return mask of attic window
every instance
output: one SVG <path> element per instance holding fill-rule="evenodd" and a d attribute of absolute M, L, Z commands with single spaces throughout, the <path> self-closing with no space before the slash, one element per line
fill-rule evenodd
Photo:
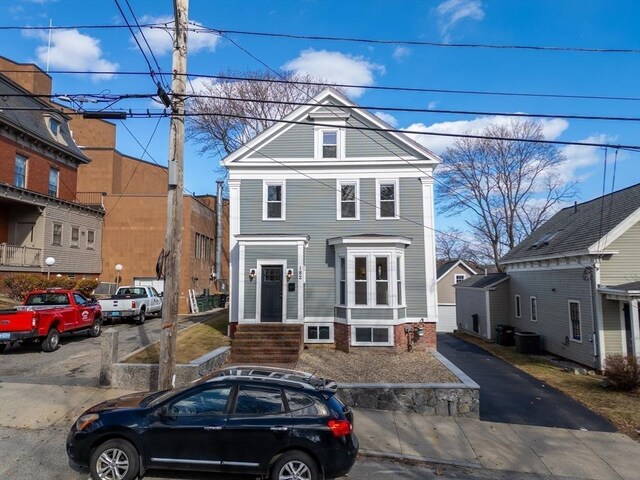
<path fill-rule="evenodd" d="M 49 120 L 49 127 L 53 135 L 57 137 L 60 132 L 60 122 L 54 118 L 50 117 Z"/>
<path fill-rule="evenodd" d="M 552 239 L 556 237 L 562 230 L 557 230 L 559 231 L 550 232 L 544 235 L 533 244 L 530 248 L 531 249 L 535 249 L 544 246 L 548 245 Z"/>

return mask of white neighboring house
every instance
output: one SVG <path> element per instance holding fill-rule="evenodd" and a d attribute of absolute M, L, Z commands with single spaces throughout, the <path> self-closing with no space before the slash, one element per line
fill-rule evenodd
<path fill-rule="evenodd" d="M 460 259 L 454 259 L 443 262 L 439 265 L 437 269 L 438 312 L 438 317 L 437 332 L 452 332 L 457 329 L 456 302 L 455 285 L 476 274 L 476 272 L 466 263 Z"/>

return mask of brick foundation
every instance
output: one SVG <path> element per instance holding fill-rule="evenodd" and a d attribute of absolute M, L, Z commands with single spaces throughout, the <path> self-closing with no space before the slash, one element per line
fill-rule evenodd
<path fill-rule="evenodd" d="M 370 351 L 373 349 L 383 351 L 398 352 L 411 351 L 427 351 L 436 349 L 436 323 L 407 323 L 394 326 L 394 346 L 390 347 L 373 347 L 363 346 L 355 347 L 350 344 L 351 325 L 339 323 L 334 323 L 334 340 L 336 349 L 347 353 L 359 350 L 365 350 Z M 424 335 L 419 337 L 416 330 L 419 326 L 424 328 Z M 408 326 L 412 328 L 413 333 L 407 333 L 404 328 Z"/>

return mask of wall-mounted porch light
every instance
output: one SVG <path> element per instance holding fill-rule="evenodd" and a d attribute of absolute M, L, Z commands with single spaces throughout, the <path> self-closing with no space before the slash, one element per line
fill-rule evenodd
<path fill-rule="evenodd" d="M 250 269 L 249 272 L 249 280 L 251 281 L 255 278 L 256 274 L 256 269 Z"/>
<path fill-rule="evenodd" d="M 287 269 L 286 276 L 288 281 L 289 280 L 290 280 L 293 275 L 293 270 L 291 269 Z"/>

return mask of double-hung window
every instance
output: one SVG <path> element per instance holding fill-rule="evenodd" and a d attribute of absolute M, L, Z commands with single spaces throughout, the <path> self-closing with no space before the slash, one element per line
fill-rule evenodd
<path fill-rule="evenodd" d="M 322 158 L 338 158 L 338 130 L 322 130 Z"/>
<path fill-rule="evenodd" d="M 388 263 L 388 257 L 380 257 L 376 256 L 375 259 L 376 281 L 376 305 L 389 305 L 389 286 Z"/>
<path fill-rule="evenodd" d="M 355 257 L 354 261 L 355 269 L 354 285 L 355 299 L 355 305 L 368 305 L 368 293 L 367 270 L 367 263 L 368 258 L 365 256 L 363 257 Z"/>
<path fill-rule="evenodd" d="M 48 189 L 48 195 L 52 197 L 57 197 L 58 195 L 59 172 L 56 168 L 51 168 L 49 172 Z"/>
<path fill-rule="evenodd" d="M 88 230 L 87 233 L 87 249 L 91 249 L 91 250 L 95 249 L 95 231 L 93 230 Z"/>
<path fill-rule="evenodd" d="M 516 294 L 515 297 L 515 317 L 517 318 L 521 318 L 521 299 L 520 295 Z"/>
<path fill-rule="evenodd" d="M 339 266 L 340 270 L 339 275 L 339 305 L 346 305 L 346 261 L 345 257 L 339 257 Z"/>
<path fill-rule="evenodd" d="M 395 219 L 399 218 L 398 197 L 398 180 L 377 180 L 376 213 L 376 219 Z"/>
<path fill-rule="evenodd" d="M 52 245 L 62 245 L 62 231 L 63 229 L 62 224 L 58 223 L 53 223 Z"/>
<path fill-rule="evenodd" d="M 537 311 L 537 297 L 533 296 L 531 297 L 530 298 L 530 317 L 531 321 L 535 321 L 534 322 L 538 320 Z"/>
<path fill-rule="evenodd" d="M 21 155 L 16 155 L 14 169 L 14 186 L 21 188 L 26 188 L 26 178 L 27 158 Z"/>
<path fill-rule="evenodd" d="M 581 342 L 581 318 L 580 305 L 579 301 L 569 300 L 570 331 L 571 336 L 570 337 L 572 341 Z"/>
<path fill-rule="evenodd" d="M 337 188 L 337 200 L 338 204 L 337 209 L 337 216 L 338 220 L 355 220 L 359 219 L 359 181 L 338 181 Z"/>
<path fill-rule="evenodd" d="M 285 220 L 286 202 L 286 186 L 284 182 L 265 182 L 263 188 L 263 220 Z"/>
<path fill-rule="evenodd" d="M 70 247 L 77 248 L 79 245 L 79 227 L 75 226 L 71 226 L 71 236 Z"/>

